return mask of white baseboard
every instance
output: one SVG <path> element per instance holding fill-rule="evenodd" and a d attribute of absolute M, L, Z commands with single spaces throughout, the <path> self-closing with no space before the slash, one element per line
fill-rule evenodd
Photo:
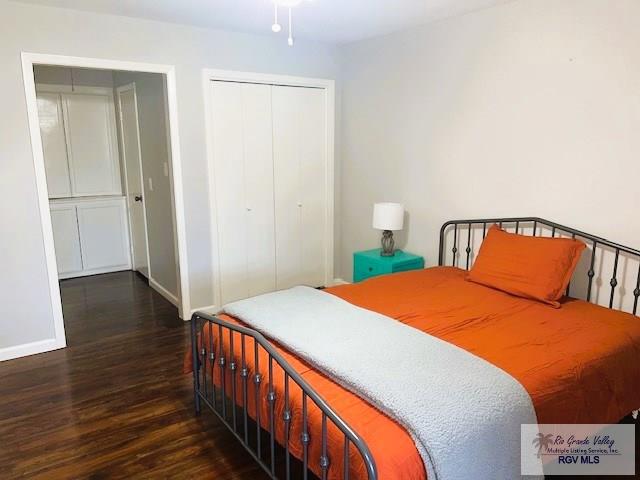
<path fill-rule="evenodd" d="M 343 285 L 351 283 L 339 278 L 335 278 L 334 277 L 332 286 L 339 285 Z"/>
<path fill-rule="evenodd" d="M 0 362 L 14 359 L 26 356 L 47 352 L 67 347 L 64 340 L 60 340 L 53 338 L 15 346 L 7 347 L 0 349 Z"/>
<path fill-rule="evenodd" d="M 101 268 L 65 274 L 59 274 L 58 280 L 62 280 L 90 276 L 108 273 L 112 273 L 131 270 L 131 266 L 125 265 L 120 265 L 122 266 Z"/>
<path fill-rule="evenodd" d="M 149 286 L 155 290 L 175 306 L 179 308 L 180 304 L 179 299 L 151 277 L 149 277 Z"/>
<path fill-rule="evenodd" d="M 197 308 L 191 310 L 191 314 L 189 318 L 183 320 L 188 321 L 191 319 L 191 315 L 192 315 L 196 312 L 202 312 L 210 314 L 215 314 L 219 312 L 221 308 L 215 305 L 208 305 L 210 306 L 205 306 Z"/>

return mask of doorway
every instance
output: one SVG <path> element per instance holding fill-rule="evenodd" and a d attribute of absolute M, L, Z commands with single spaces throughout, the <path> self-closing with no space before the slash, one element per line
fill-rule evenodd
<path fill-rule="evenodd" d="M 23 70 L 32 143 L 55 329 L 55 339 L 43 343 L 34 354 L 66 346 L 60 287 L 60 279 L 133 269 L 148 279 L 149 285 L 177 306 L 180 318 L 189 319 L 190 308 L 186 257 L 181 172 L 177 127 L 175 76 L 173 67 L 96 59 L 23 53 Z M 157 167 L 166 181 L 144 173 L 144 151 L 140 125 L 140 101 L 136 82 L 129 78 L 152 74 L 163 84 L 163 97 L 153 103 L 162 107 L 164 130 L 152 143 L 163 146 L 168 158 Z M 67 154 L 66 163 L 68 182 L 64 181 L 64 162 L 58 162 L 53 170 L 62 165 L 62 170 L 53 182 L 48 182 L 52 168 L 45 159 L 52 140 L 42 128 L 37 85 L 35 69 L 46 67 L 70 70 L 72 79 L 71 92 L 48 91 L 50 104 L 55 103 L 59 107 L 58 118 L 62 123 L 63 140 L 58 139 L 56 155 Z M 171 241 L 156 254 L 161 256 L 171 249 L 174 261 L 158 268 L 158 275 L 173 270 L 175 290 L 154 279 L 152 254 L 155 245 L 152 234 L 159 232 L 151 223 L 143 202 L 149 191 L 166 191 L 165 203 L 169 208 L 161 207 L 162 216 L 171 218 Z M 98 74 L 104 78 L 109 71 L 114 81 L 111 91 L 117 133 L 115 142 L 97 143 L 82 132 L 83 126 L 109 111 L 109 101 L 95 96 L 104 93 L 105 86 L 94 87 L 104 91 L 93 90 L 91 85 L 79 85 L 80 72 Z M 97 159 L 115 148 L 118 163 L 106 168 Z M 105 266 L 105 255 L 120 255 L 117 264 Z M 68 230 L 54 228 L 59 222 L 59 216 Z M 72 265 L 72 272 L 66 272 L 62 266 Z M 115 204 L 122 199 L 122 209 Z M 52 213 L 59 207 L 63 213 Z M 123 256 L 121 245 L 127 248 Z M 56 230 L 66 232 L 61 236 Z"/>

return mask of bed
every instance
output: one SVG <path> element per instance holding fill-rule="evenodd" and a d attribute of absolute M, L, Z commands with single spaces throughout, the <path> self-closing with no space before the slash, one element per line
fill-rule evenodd
<path fill-rule="evenodd" d="M 466 350 L 500 368 L 517 380 L 529 392 L 539 423 L 614 423 L 640 406 L 640 322 L 637 315 L 640 292 L 640 268 L 634 276 L 640 252 L 616 243 L 538 218 L 517 218 L 450 221 L 442 225 L 438 267 L 377 277 L 359 284 L 330 287 L 326 292 L 371 311 L 379 313 Z M 198 414 L 203 405 L 213 411 L 272 478 L 339 478 L 426 479 L 426 468 L 410 434 L 394 420 L 283 347 L 229 315 L 212 316 L 197 312 L 192 318 L 192 351 L 190 359 L 194 377 L 194 399 Z M 582 256 L 586 264 L 569 287 L 567 294 L 582 295 L 585 301 L 566 296 L 559 309 L 464 280 L 489 226 L 495 223 L 524 235 L 579 237 L 592 248 Z M 605 293 L 601 277 L 610 274 Z M 605 298 L 605 307 L 591 303 Z M 631 274 L 633 278 L 630 288 L 625 279 Z M 628 313 L 616 309 L 628 306 Z"/>

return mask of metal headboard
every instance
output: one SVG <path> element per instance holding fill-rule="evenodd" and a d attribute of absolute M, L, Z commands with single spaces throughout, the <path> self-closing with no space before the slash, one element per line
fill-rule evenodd
<path fill-rule="evenodd" d="M 440 231 L 439 256 L 438 265 L 460 266 L 463 258 L 466 271 L 472 266 L 477 250 L 478 243 L 475 238 L 481 229 L 483 241 L 489 226 L 496 224 L 515 233 L 536 236 L 558 236 L 582 239 L 591 250 L 586 271 L 586 278 L 581 278 L 586 281 L 584 299 L 589 302 L 598 303 L 593 294 L 594 279 L 599 279 L 596 274 L 602 275 L 608 272 L 602 260 L 605 251 L 611 253 L 613 257 L 611 263 L 609 284 L 608 307 L 613 309 L 617 292 L 619 304 L 616 309 L 629 311 L 637 316 L 640 293 L 640 251 L 579 230 L 537 217 L 524 217 L 520 218 L 499 218 L 460 220 L 452 220 L 444 223 Z M 632 304 L 625 308 L 624 297 L 627 289 L 621 290 L 625 285 L 629 285 L 628 291 L 632 289 Z M 450 250 L 451 254 L 450 263 L 445 248 L 446 239 L 453 234 L 453 245 Z M 638 264 L 637 274 L 629 273 L 628 263 Z M 577 269 L 572 282 L 579 281 L 581 272 Z M 619 265 L 622 258 L 625 262 L 624 272 L 620 272 Z M 600 268 L 596 269 L 596 259 L 599 255 L 601 260 Z M 566 294 L 571 294 L 571 283 Z"/>

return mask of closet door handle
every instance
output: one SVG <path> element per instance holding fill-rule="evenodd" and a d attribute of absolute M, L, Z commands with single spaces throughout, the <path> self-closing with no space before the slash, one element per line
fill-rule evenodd
<path fill-rule="evenodd" d="M 134 201 L 139 202 L 141 202 L 143 199 L 141 195 L 137 195 L 134 197 Z"/>
<path fill-rule="evenodd" d="M 246 211 L 249 212 L 253 211 L 252 210 L 252 208 L 248 207 L 246 207 Z"/>
<path fill-rule="evenodd" d="M 297 205 L 298 207 L 302 207 L 303 206 L 302 202 L 298 202 Z"/>

